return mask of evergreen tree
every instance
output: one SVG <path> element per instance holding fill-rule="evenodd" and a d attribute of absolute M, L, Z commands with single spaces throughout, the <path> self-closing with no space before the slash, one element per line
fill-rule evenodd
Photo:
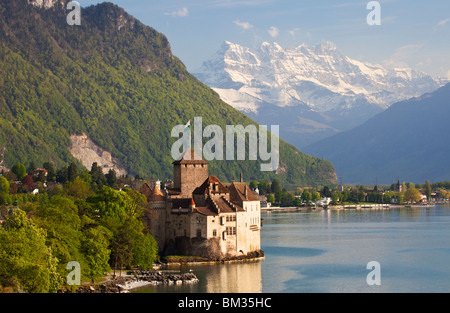
<path fill-rule="evenodd" d="M 427 198 L 427 200 L 430 200 L 431 199 L 432 187 L 429 180 L 426 180 L 425 187 L 425 194 Z"/>
<path fill-rule="evenodd" d="M 116 173 L 113 169 L 110 169 L 106 175 L 105 176 L 107 184 L 110 187 L 114 187 L 115 184 L 117 180 Z"/>
<path fill-rule="evenodd" d="M 49 162 L 45 162 L 43 165 L 43 168 L 47 170 L 47 180 L 48 182 L 52 182 L 56 181 L 56 171 L 54 166 L 53 163 Z"/>
<path fill-rule="evenodd" d="M 95 188 L 100 190 L 103 186 L 107 184 L 107 181 L 102 169 L 100 166 L 98 166 L 97 162 L 94 162 L 92 165 L 90 173 L 91 175 L 92 184 Z"/>
<path fill-rule="evenodd" d="M 276 194 L 282 192 L 282 188 L 277 179 L 274 179 L 271 184 L 271 189 L 272 193 Z"/>
<path fill-rule="evenodd" d="M 67 172 L 67 180 L 73 182 L 78 176 L 78 170 L 77 166 L 73 161 L 69 166 Z"/>

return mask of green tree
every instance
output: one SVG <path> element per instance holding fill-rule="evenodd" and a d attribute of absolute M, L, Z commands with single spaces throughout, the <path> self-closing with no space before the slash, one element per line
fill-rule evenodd
<path fill-rule="evenodd" d="M 331 199 L 332 197 L 332 201 L 331 204 L 333 205 L 337 205 L 340 200 L 342 201 L 342 193 L 338 191 L 337 191 L 333 193 Z"/>
<path fill-rule="evenodd" d="M 256 190 L 254 189 L 258 188 L 258 184 L 257 182 L 253 180 L 253 181 L 250 182 L 249 186 L 252 190 Z"/>
<path fill-rule="evenodd" d="M 144 250 L 154 245 L 150 241 L 150 236 L 145 234 L 145 228 L 142 219 L 143 214 L 146 204 L 146 200 L 145 196 L 134 190 L 120 191 L 104 186 L 95 196 L 88 199 L 88 202 L 92 204 L 92 208 L 96 213 L 96 218 L 100 224 L 109 229 L 112 233 L 111 243 L 110 247 L 111 253 L 110 263 L 113 268 L 120 268 L 134 266 L 139 266 L 143 268 L 148 268 L 150 260 L 154 260 L 156 257 L 155 249 Z"/>
<path fill-rule="evenodd" d="M 36 164 L 33 161 L 31 162 L 30 163 L 27 171 L 28 175 L 32 175 L 31 176 L 35 173 L 34 172 L 37 168 Z"/>
<path fill-rule="evenodd" d="M 302 202 L 300 198 L 296 197 L 295 198 L 293 202 L 293 205 L 297 207 L 300 207 L 302 204 Z"/>
<path fill-rule="evenodd" d="M 342 195 L 341 202 L 346 202 L 349 198 L 349 191 L 350 190 L 346 189 L 342 192 Z"/>
<path fill-rule="evenodd" d="M 57 273 L 56 269 L 57 259 L 53 256 L 50 248 L 46 246 L 46 242 L 45 231 L 37 226 L 30 220 L 26 216 L 24 211 L 19 210 L 4 222 L 4 228 L 0 227 L 0 284 L 6 287 L 12 287 L 17 290 L 21 289 L 27 292 L 34 293 L 55 293 L 60 289 L 62 282 L 62 277 Z"/>
<path fill-rule="evenodd" d="M 53 163 L 49 162 L 45 162 L 43 165 L 43 168 L 47 170 L 47 181 L 52 182 L 54 182 L 56 179 L 56 171 L 54 166 Z"/>
<path fill-rule="evenodd" d="M 332 197 L 332 193 L 329 187 L 328 186 L 324 186 L 322 191 L 322 195 L 325 197 Z"/>
<path fill-rule="evenodd" d="M 111 168 L 105 176 L 107 185 L 110 187 L 114 187 L 116 183 L 117 179 L 116 173 L 115 170 L 112 169 Z"/>
<path fill-rule="evenodd" d="M 26 169 L 24 165 L 20 163 L 18 163 L 14 165 L 11 170 L 16 176 L 18 180 L 22 181 L 23 179 L 27 174 L 27 173 Z"/>
<path fill-rule="evenodd" d="M 83 234 L 81 241 L 81 251 L 83 254 L 88 267 L 86 273 L 93 283 L 94 280 L 101 277 L 106 273 L 111 271 L 109 261 L 111 252 L 109 247 L 112 234 L 109 230 L 102 226 L 97 226 L 93 227 L 87 227 Z"/>
<path fill-rule="evenodd" d="M 156 242 L 154 238 L 149 234 L 145 234 L 143 231 L 136 233 L 136 236 L 133 247 L 133 251 L 132 265 L 140 268 L 143 270 L 149 270 L 153 268 L 153 264 L 156 259 L 158 252 L 158 247 Z"/>
<path fill-rule="evenodd" d="M 69 166 L 67 170 L 67 180 L 73 182 L 78 176 L 78 170 L 77 166 L 73 161 Z"/>
<path fill-rule="evenodd" d="M 425 188 L 425 194 L 427 198 L 427 200 L 430 200 L 431 199 L 432 187 L 429 180 L 426 180 L 425 186 L 424 190 Z"/>
<path fill-rule="evenodd" d="M 67 195 L 73 197 L 77 199 L 85 199 L 89 197 L 90 196 L 94 195 L 93 191 L 91 189 L 89 184 L 79 177 L 78 177 L 73 181 L 69 181 L 64 185 L 64 189 Z"/>
<path fill-rule="evenodd" d="M 271 184 L 271 189 L 272 193 L 276 194 L 280 192 L 282 192 L 282 188 L 277 179 L 274 179 Z"/>
<path fill-rule="evenodd" d="M 63 184 L 67 182 L 69 180 L 68 167 L 64 167 L 57 171 L 56 176 L 56 181 Z"/>
<path fill-rule="evenodd" d="M 79 249 L 81 237 L 81 220 L 78 213 L 78 208 L 72 200 L 63 196 L 58 195 L 51 198 L 49 203 L 38 207 L 37 212 L 36 223 L 41 227 L 47 231 L 46 243 L 52 250 L 54 254 L 59 260 L 58 269 L 60 273 L 64 273 L 66 264 L 71 261 L 78 261 L 83 267 L 84 263 L 84 259 Z"/>
<path fill-rule="evenodd" d="M 97 162 L 94 162 L 91 167 L 91 171 L 90 172 L 91 176 L 92 184 L 94 188 L 100 190 L 103 186 L 107 184 L 106 178 L 101 167 L 99 166 L 98 166 Z"/>
<path fill-rule="evenodd" d="M 269 194 L 271 190 L 270 190 L 268 181 L 265 180 L 261 180 L 259 183 L 258 187 L 260 192 L 260 194 L 264 195 Z"/>
<path fill-rule="evenodd" d="M 0 176 L 0 193 L 6 194 L 9 193 L 10 186 L 9 182 L 5 177 L 1 176 Z"/>
<path fill-rule="evenodd" d="M 321 199 L 321 196 L 319 192 L 314 192 L 313 191 L 311 200 L 314 202 L 315 202 Z"/>
<path fill-rule="evenodd" d="M 307 190 L 303 191 L 303 192 L 301 196 L 302 201 L 303 201 L 307 204 L 311 202 L 312 198 L 312 194 Z"/>
<path fill-rule="evenodd" d="M 420 201 L 421 199 L 421 195 L 419 190 L 415 188 L 410 188 L 405 192 L 404 196 L 404 200 L 408 203 L 416 203 Z"/>

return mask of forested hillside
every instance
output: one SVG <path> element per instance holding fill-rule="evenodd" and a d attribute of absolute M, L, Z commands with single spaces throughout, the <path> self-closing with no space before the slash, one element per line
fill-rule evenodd
<path fill-rule="evenodd" d="M 0 0 L 0 161 L 8 168 L 19 162 L 27 165 L 32 162 L 39 165 L 51 160 L 58 168 L 75 160 L 68 150 L 71 135 L 80 135 L 84 133 L 99 146 L 121 161 L 129 174 L 149 178 L 163 179 L 172 177 L 172 160 L 170 150 L 175 138 L 171 138 L 172 126 L 183 124 L 197 116 L 203 117 L 203 125 L 247 125 L 256 123 L 221 100 L 217 94 L 188 73 L 182 62 L 173 55 L 167 38 L 150 27 L 144 25 L 120 8 L 110 3 L 83 8 L 81 26 L 69 26 L 66 21 L 67 12 L 63 1 L 48 9 L 31 6 L 26 0 Z M 323 185 L 337 182 L 334 169 L 330 162 L 303 154 L 292 146 L 280 141 L 280 171 L 274 173 L 260 172 L 260 162 L 247 161 L 233 162 L 212 161 L 210 171 L 225 181 L 236 179 L 242 172 L 246 180 L 277 179 L 285 185 Z"/>

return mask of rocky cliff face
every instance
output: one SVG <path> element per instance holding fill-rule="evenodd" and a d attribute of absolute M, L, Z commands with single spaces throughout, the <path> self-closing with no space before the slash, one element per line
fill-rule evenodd
<path fill-rule="evenodd" d="M 48 9 L 52 8 L 55 4 L 59 2 L 62 5 L 64 5 L 65 1 L 61 0 L 28 0 L 28 3 L 36 7 Z"/>
<path fill-rule="evenodd" d="M 80 135 L 74 135 L 70 136 L 71 142 L 72 144 L 69 149 L 70 153 L 84 165 L 89 170 L 95 161 L 103 170 L 105 174 L 112 169 L 115 171 L 117 176 L 127 175 L 127 172 L 121 164 L 120 160 L 116 158 L 112 157 L 111 153 L 101 148 L 94 143 L 86 134 Z"/>

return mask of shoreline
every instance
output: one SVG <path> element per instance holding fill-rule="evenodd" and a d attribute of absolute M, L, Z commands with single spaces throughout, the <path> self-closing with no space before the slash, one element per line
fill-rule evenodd
<path fill-rule="evenodd" d="M 146 271 L 136 270 L 120 271 L 120 275 L 115 277 L 111 272 L 104 276 L 105 280 L 101 282 L 92 284 L 88 283 L 77 287 L 75 293 L 129 293 L 147 286 L 170 285 L 195 284 L 200 281 L 193 272 L 175 274 L 173 273 L 167 273 L 161 268 L 165 267 L 168 269 L 189 265 L 214 265 L 238 263 L 257 262 L 265 259 L 264 255 L 251 258 L 239 258 L 220 260 L 184 261 L 163 263 L 154 265 L 154 269 Z M 59 293 L 66 293 L 71 292 L 70 289 L 63 289 Z"/>
<path fill-rule="evenodd" d="M 158 270 L 150 270 L 146 271 L 135 270 L 122 273 L 122 276 L 114 278 L 114 275 L 110 273 L 105 276 L 105 281 L 98 283 L 82 285 L 77 287 L 75 293 L 128 293 L 134 290 L 147 286 L 153 285 L 153 286 L 166 284 L 171 285 L 191 284 L 196 283 L 199 281 L 197 277 L 194 273 L 172 274 L 162 272 Z M 67 288 L 66 290 L 60 291 L 63 293 L 70 292 Z"/>
<path fill-rule="evenodd" d="M 438 204 L 430 204 L 426 205 L 418 204 L 404 204 L 400 205 L 396 204 L 355 204 L 353 205 L 342 205 L 323 207 L 306 206 L 304 207 L 279 207 L 261 208 L 261 213 L 284 212 L 306 212 L 315 211 L 338 210 L 385 210 L 403 208 L 428 208 L 436 206 Z"/>

